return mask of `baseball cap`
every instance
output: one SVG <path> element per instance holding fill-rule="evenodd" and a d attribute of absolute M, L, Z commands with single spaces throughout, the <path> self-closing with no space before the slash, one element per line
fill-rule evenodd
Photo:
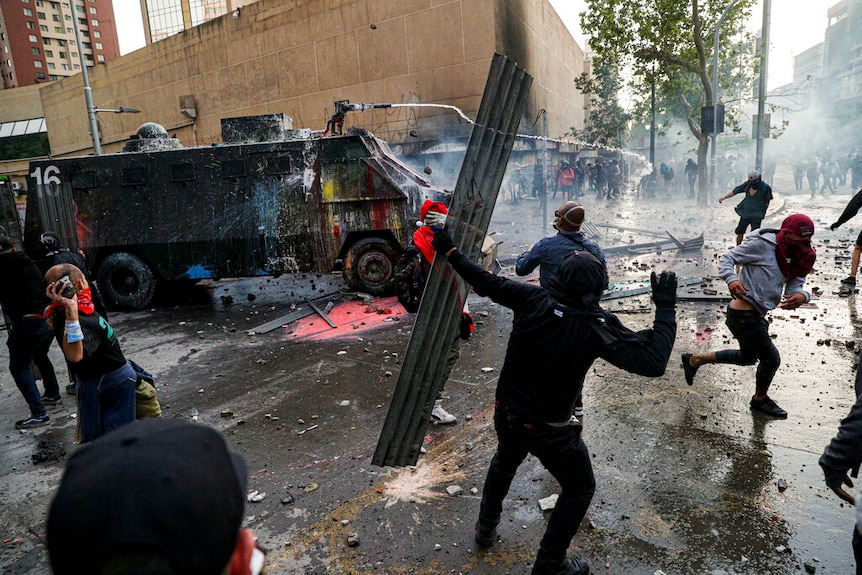
<path fill-rule="evenodd" d="M 761 173 L 755 170 L 753 170 L 748 173 L 748 179 L 751 180 L 755 180 L 761 177 Z"/>
<path fill-rule="evenodd" d="M 175 571 L 195 575 L 217 575 L 223 572 L 235 549 L 243 517 L 247 484 L 247 469 L 241 457 L 229 451 L 224 439 L 218 431 L 207 426 L 178 420 L 144 419 L 119 428 L 80 448 L 69 458 L 61 483 L 49 510 L 47 524 L 47 545 L 54 575 L 71 575 L 90 571 L 118 550 L 143 550 L 165 558 Z"/>
<path fill-rule="evenodd" d="M 792 233 L 795 233 L 803 237 L 809 237 L 813 235 L 814 231 L 814 224 L 810 217 L 803 214 L 794 214 L 784 219 L 781 225 L 781 231 L 788 231 Z"/>

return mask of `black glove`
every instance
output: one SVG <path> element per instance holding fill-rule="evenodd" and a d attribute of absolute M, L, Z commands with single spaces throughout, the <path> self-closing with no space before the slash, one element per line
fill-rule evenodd
<path fill-rule="evenodd" d="M 475 327 L 471 314 L 462 311 L 460 322 L 460 331 L 459 335 L 461 340 L 468 340 L 471 334 Z"/>
<path fill-rule="evenodd" d="M 651 272 L 651 278 L 652 298 L 657 308 L 674 308 L 676 302 L 677 280 L 674 272 L 662 271 L 659 277 L 655 272 Z"/>
<path fill-rule="evenodd" d="M 830 224 L 830 230 L 833 231 L 840 226 L 839 225 L 837 222 Z"/>
<path fill-rule="evenodd" d="M 438 252 L 445 255 L 449 250 L 456 247 L 453 242 L 450 235 L 446 229 L 439 229 L 434 232 L 434 237 L 432 241 L 432 245 L 435 249 Z"/>

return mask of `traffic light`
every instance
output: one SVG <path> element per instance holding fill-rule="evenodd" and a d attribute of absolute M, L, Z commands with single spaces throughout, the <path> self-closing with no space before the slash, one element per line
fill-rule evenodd
<path fill-rule="evenodd" d="M 701 108 L 701 130 L 702 134 L 720 133 L 724 131 L 724 106 L 720 104 L 716 106 L 705 106 Z M 716 117 L 714 122 L 714 112 L 717 112 Z"/>

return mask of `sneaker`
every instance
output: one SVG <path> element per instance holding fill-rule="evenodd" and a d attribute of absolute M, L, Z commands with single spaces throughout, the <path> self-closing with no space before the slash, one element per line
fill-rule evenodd
<path fill-rule="evenodd" d="M 568 557 L 562 563 L 550 566 L 537 558 L 530 575 L 589 575 L 590 571 L 589 564 L 582 559 Z"/>
<path fill-rule="evenodd" d="M 492 547 L 497 538 L 496 526 L 490 526 L 479 521 L 477 521 L 475 528 L 475 535 L 474 539 L 477 544 L 483 547 Z"/>
<path fill-rule="evenodd" d="M 70 384 L 65 387 L 66 393 L 70 395 L 76 395 L 77 391 L 77 387 L 75 383 L 71 384 Z"/>
<path fill-rule="evenodd" d="M 580 417 L 584 416 L 584 411 L 583 406 L 577 405 L 576 404 L 573 411 L 573 415 L 576 417 Z"/>
<path fill-rule="evenodd" d="M 41 400 L 44 405 L 53 406 L 60 404 L 62 401 L 62 397 L 59 395 L 51 397 L 47 396 L 41 396 Z"/>
<path fill-rule="evenodd" d="M 846 285 L 855 286 L 856 284 L 856 278 L 853 276 L 848 276 L 848 277 L 841 281 L 841 283 Z"/>
<path fill-rule="evenodd" d="M 436 424 L 453 424 L 457 422 L 457 418 L 441 407 L 441 400 L 436 400 L 431 415 L 431 421 Z"/>
<path fill-rule="evenodd" d="M 758 411 L 775 418 L 786 419 L 788 414 L 773 400 L 767 396 L 762 401 L 756 401 L 752 398 L 750 404 L 751 410 Z"/>
<path fill-rule="evenodd" d="M 694 377 L 696 373 L 699 368 L 691 365 L 690 360 L 693 354 L 685 353 L 681 354 L 682 365 L 686 382 L 689 386 L 693 385 L 694 381 Z"/>
<path fill-rule="evenodd" d="M 39 417 L 34 416 L 31 414 L 27 419 L 21 420 L 15 422 L 15 428 L 21 430 L 46 426 L 49 424 L 49 416 L 46 414 Z"/>

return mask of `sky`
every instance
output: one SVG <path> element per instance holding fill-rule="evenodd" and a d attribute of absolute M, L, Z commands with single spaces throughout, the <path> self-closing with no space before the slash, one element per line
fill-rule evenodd
<path fill-rule="evenodd" d="M 839 0 L 771 0 L 770 49 L 768 67 L 768 89 L 772 90 L 790 82 L 792 78 L 793 57 L 822 41 L 827 23 L 826 13 L 828 8 L 836 4 Z M 126 54 L 145 46 L 139 0 L 113 0 L 121 54 Z M 580 46 L 585 48 L 585 39 L 580 30 L 579 14 L 587 8 L 584 0 L 549 0 Z M 749 29 L 754 32 L 760 29 L 763 17 L 762 5 L 759 1 L 754 9 Z"/>

